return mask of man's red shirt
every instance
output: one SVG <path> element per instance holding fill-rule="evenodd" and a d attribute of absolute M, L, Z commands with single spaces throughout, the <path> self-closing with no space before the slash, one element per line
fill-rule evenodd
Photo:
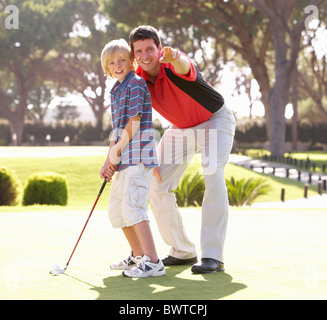
<path fill-rule="evenodd" d="M 193 127 L 207 120 L 224 105 L 224 98 L 204 80 L 198 69 L 190 58 L 191 67 L 190 72 L 184 76 L 176 73 L 171 63 L 161 64 L 160 72 L 154 84 L 151 81 L 147 73 L 138 66 L 136 73 L 146 80 L 151 95 L 152 107 L 171 123 L 181 128 Z"/>

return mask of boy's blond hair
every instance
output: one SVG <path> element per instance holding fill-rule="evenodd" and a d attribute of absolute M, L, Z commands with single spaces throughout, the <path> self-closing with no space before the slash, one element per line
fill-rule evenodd
<path fill-rule="evenodd" d="M 109 61 L 111 61 L 116 54 L 119 53 L 125 54 L 127 55 L 129 59 L 133 60 L 133 65 L 135 70 L 135 63 L 133 54 L 130 47 L 127 42 L 123 39 L 119 39 L 117 40 L 113 40 L 106 44 L 106 45 L 103 49 L 101 55 L 101 61 L 102 67 L 106 75 L 112 76 L 109 70 L 108 65 Z"/>

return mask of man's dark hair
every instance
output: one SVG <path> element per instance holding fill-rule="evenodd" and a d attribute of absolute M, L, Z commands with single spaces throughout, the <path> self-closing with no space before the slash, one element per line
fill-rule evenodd
<path fill-rule="evenodd" d="M 130 46 L 133 53 L 134 51 L 134 45 L 133 47 L 134 42 L 140 40 L 153 39 L 158 49 L 160 44 L 160 40 L 157 29 L 151 26 L 145 26 L 143 25 L 138 27 L 131 31 L 129 38 Z"/>

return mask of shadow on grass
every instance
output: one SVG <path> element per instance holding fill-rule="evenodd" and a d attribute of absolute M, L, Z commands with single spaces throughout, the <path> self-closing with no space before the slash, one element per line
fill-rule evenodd
<path fill-rule="evenodd" d="M 166 275 L 161 277 L 153 277 L 138 279 L 127 278 L 121 275 L 106 277 L 103 281 L 104 287 L 96 287 L 92 286 L 91 290 L 95 290 L 99 295 L 97 300 L 206 300 L 219 299 L 230 295 L 247 287 L 246 285 L 232 282 L 233 278 L 225 272 L 220 272 L 209 274 L 196 275 L 191 273 L 190 267 L 183 266 L 166 268 Z"/>

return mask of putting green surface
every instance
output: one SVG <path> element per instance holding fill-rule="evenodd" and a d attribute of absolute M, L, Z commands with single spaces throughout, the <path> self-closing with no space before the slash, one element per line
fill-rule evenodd
<path fill-rule="evenodd" d="M 112 229 L 105 210 L 95 210 L 65 274 L 58 276 L 51 276 L 49 272 L 54 264 L 64 267 L 83 227 L 89 211 L 62 211 L 12 212 L 0 212 L 0 299 L 56 299 L 64 300 L 68 299 L 155 300 L 269 299 L 327 299 L 327 257 L 326 253 L 327 235 L 326 229 L 327 221 L 327 210 L 293 209 L 284 210 L 274 209 L 237 209 L 231 208 L 225 250 L 225 272 L 203 275 L 192 274 L 189 266 L 172 267 L 166 268 L 166 275 L 162 277 L 139 279 L 124 278 L 119 271 L 109 270 L 109 265 L 126 257 L 130 250 L 121 230 Z M 186 230 L 197 246 L 200 255 L 199 233 L 201 222 L 201 210 L 197 208 L 181 209 Z M 160 257 L 167 255 L 170 249 L 161 239 L 151 211 L 149 215 L 155 240 Z"/>

